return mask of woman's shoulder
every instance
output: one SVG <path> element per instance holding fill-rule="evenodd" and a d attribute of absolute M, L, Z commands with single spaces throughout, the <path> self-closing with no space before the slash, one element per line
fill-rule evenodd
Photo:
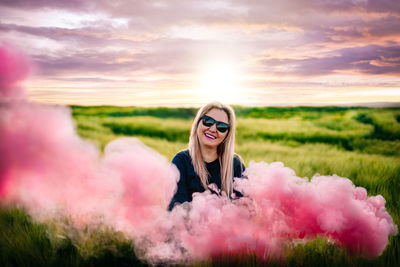
<path fill-rule="evenodd" d="M 237 154 L 234 154 L 233 163 L 234 169 L 234 173 L 235 177 L 241 177 L 242 172 L 245 170 L 245 166 L 244 162 L 241 157 Z"/>
<path fill-rule="evenodd" d="M 182 150 L 177 153 L 174 157 L 175 158 L 190 158 L 189 150 L 187 149 L 183 150 Z"/>
<path fill-rule="evenodd" d="M 180 162 L 184 162 L 191 161 L 191 157 L 190 156 L 189 151 L 190 150 L 186 149 L 184 150 L 183 150 L 179 152 L 173 157 L 172 162 L 175 163 Z"/>
<path fill-rule="evenodd" d="M 190 155 L 188 150 L 182 150 L 176 154 L 172 160 L 172 163 L 176 165 L 182 174 L 182 172 L 188 172 L 190 173 L 193 172 L 193 167 Z"/>
<path fill-rule="evenodd" d="M 243 164 L 244 164 L 242 159 L 238 154 L 234 153 L 233 160 L 235 165 L 238 164 L 238 165 Z"/>

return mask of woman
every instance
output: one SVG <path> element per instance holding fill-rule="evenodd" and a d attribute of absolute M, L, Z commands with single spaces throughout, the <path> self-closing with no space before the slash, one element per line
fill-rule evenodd
<path fill-rule="evenodd" d="M 191 131 L 188 150 L 184 150 L 175 155 L 172 161 L 177 167 L 180 172 L 180 177 L 177 190 L 169 206 L 169 211 L 177 204 L 192 200 L 192 194 L 196 192 L 204 192 L 207 188 L 216 193 L 223 191 L 228 196 L 232 197 L 234 192 L 237 196 L 240 193 L 233 190 L 232 182 L 234 177 L 241 177 L 245 167 L 240 157 L 234 153 L 235 135 L 235 115 L 233 110 L 230 106 L 224 105 L 218 102 L 212 102 L 202 107 L 198 112 L 194 120 Z M 211 184 L 215 184 L 218 188 L 213 190 Z"/>

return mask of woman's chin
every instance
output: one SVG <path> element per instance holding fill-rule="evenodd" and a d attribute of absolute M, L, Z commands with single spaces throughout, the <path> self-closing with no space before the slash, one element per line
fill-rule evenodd
<path fill-rule="evenodd" d="M 210 140 L 205 138 L 202 143 L 204 147 L 211 148 L 215 148 L 215 150 L 218 146 L 219 145 L 217 141 L 215 140 Z"/>

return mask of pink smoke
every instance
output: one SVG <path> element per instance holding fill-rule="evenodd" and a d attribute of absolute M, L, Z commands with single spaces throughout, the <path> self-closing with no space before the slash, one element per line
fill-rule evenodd
<path fill-rule="evenodd" d="M 349 179 L 335 176 L 316 176 L 310 180 L 297 177 L 291 169 L 284 167 L 282 163 L 251 163 L 246 172 L 248 179 L 236 179 L 234 186 L 246 196 L 234 201 L 207 192 L 195 195 L 192 202 L 175 207 L 172 212 L 167 212 L 166 208 L 176 188 L 176 182 L 179 175 L 175 166 L 171 164 L 161 155 L 134 139 L 119 139 L 107 144 L 103 156 L 95 146 L 81 139 L 76 133 L 69 109 L 65 107 L 48 106 L 23 102 L 9 98 L 0 105 L 0 198 L 1 204 L 14 203 L 24 206 L 37 218 L 68 216 L 77 225 L 100 221 L 128 234 L 133 238 L 143 257 L 151 262 L 182 262 L 234 253 L 255 253 L 262 259 L 282 256 L 287 245 L 300 240 L 309 240 L 322 235 L 347 248 L 351 251 L 372 258 L 380 255 L 388 244 L 388 236 L 397 234 L 397 227 L 385 209 L 385 201 L 382 196 L 368 197 L 364 188 L 354 186 Z M 5 69 L 0 92 L 13 95 L 12 88 L 18 91 L 17 86 L 29 68 L 23 56 L 12 50 L 0 48 L 7 62 L 2 65 Z M 9 68 L 20 74 L 16 76 Z"/>
<path fill-rule="evenodd" d="M 284 167 L 282 163 L 277 162 L 269 165 L 265 163 L 253 163 L 247 170 L 249 180 L 237 180 L 236 187 L 253 200 L 259 212 L 258 216 L 263 216 L 268 219 L 268 226 L 275 227 L 277 222 L 286 229 L 277 232 L 278 237 L 305 238 L 323 234 L 346 246 L 351 252 L 360 252 L 366 256 L 373 257 L 379 256 L 388 244 L 388 236 L 397 233 L 397 228 L 393 223 L 392 219 L 385 209 L 385 200 L 381 195 L 368 197 L 365 188 L 354 186 L 349 179 L 336 176 L 315 176 L 310 180 L 297 177 L 291 169 Z M 271 216 L 277 220 L 270 220 Z"/>
<path fill-rule="evenodd" d="M 75 133 L 69 110 L 64 107 L 45 106 L 34 104 L 8 104 L 1 107 L 0 128 L 0 155 L 7 155 L 1 158 L 0 169 L 1 198 L 3 202 L 15 202 L 21 204 L 37 216 L 64 215 L 88 222 L 97 217 L 114 226 L 121 226 L 125 229 L 128 221 L 132 231 L 141 231 L 165 209 L 176 185 L 177 170 L 157 153 L 137 141 L 120 139 L 107 144 L 103 158 L 95 146 L 79 138 Z"/>
<path fill-rule="evenodd" d="M 1 46 L 0 42 L 0 98 L 11 97 L 19 97 L 23 95 L 23 89 L 19 85 L 19 83 L 26 79 L 31 69 L 31 65 L 26 57 L 22 53 L 8 45 Z"/>
<path fill-rule="evenodd" d="M 219 197 L 209 192 L 195 195 L 192 202 L 174 208 L 167 220 L 171 226 L 164 232 L 173 233 L 165 243 L 154 241 L 155 246 L 148 250 L 147 258 L 166 258 L 177 261 L 188 256 L 177 253 L 179 246 L 183 247 L 190 257 L 196 259 L 239 253 L 255 253 L 262 259 L 281 257 L 288 245 L 295 243 L 300 240 L 308 241 L 318 236 L 323 236 L 348 249 L 350 252 L 372 258 L 379 256 L 389 243 L 388 236 L 397 234 L 397 227 L 385 208 L 385 201 L 382 196 L 368 197 L 364 188 L 354 186 L 349 179 L 336 176 L 316 176 L 310 180 L 295 176 L 295 172 L 278 161 L 272 164 L 251 162 L 246 171 L 247 179 L 235 179 L 235 188 L 243 193 L 245 197 L 232 201 L 225 197 Z M 170 244 L 168 249 L 164 248 L 166 243 Z"/>

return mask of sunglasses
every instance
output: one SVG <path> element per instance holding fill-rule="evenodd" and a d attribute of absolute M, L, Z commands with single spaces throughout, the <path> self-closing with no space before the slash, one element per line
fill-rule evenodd
<path fill-rule="evenodd" d="M 223 133 L 227 131 L 230 127 L 230 125 L 226 123 L 219 121 L 217 121 L 213 118 L 206 115 L 203 115 L 202 118 L 202 124 L 207 127 L 210 127 L 216 124 L 216 127 L 219 132 Z"/>

